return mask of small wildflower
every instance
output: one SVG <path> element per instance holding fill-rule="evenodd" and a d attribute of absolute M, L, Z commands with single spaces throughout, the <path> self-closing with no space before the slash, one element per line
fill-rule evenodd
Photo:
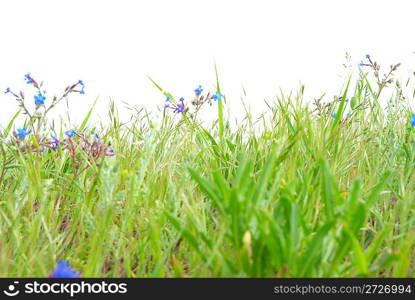
<path fill-rule="evenodd" d="M 203 89 L 201 85 L 199 85 L 198 88 L 197 87 L 194 91 L 197 96 L 199 96 L 203 91 Z"/>
<path fill-rule="evenodd" d="M 79 278 L 80 276 L 80 274 L 72 269 L 70 265 L 66 261 L 62 260 L 58 262 L 56 267 L 55 269 L 50 276 L 52 278 Z"/>
<path fill-rule="evenodd" d="M 84 88 L 85 86 L 84 82 L 82 80 L 78 80 L 78 82 L 74 84 L 73 85 L 66 88 L 65 91 L 65 92 L 69 90 L 71 92 L 79 92 L 81 94 L 85 94 Z M 78 85 L 82 86 L 80 90 L 75 90 L 75 87 Z"/>
<path fill-rule="evenodd" d="M 33 78 L 31 77 L 30 73 L 28 73 L 24 75 L 25 77 L 26 83 L 29 84 L 33 84 L 34 82 Z"/>
<path fill-rule="evenodd" d="M 174 112 L 179 113 L 183 113 L 185 111 L 185 107 L 184 104 L 178 104 L 175 109 Z"/>
<path fill-rule="evenodd" d="M 170 104 L 171 102 L 170 97 L 167 96 L 165 101 L 165 105 L 164 108 L 166 109 L 167 108 L 171 108 Z"/>
<path fill-rule="evenodd" d="M 105 155 L 108 156 L 114 156 L 115 154 L 115 152 L 113 148 L 111 147 L 109 147 L 105 149 Z"/>
<path fill-rule="evenodd" d="M 413 113 L 411 117 L 410 123 L 412 128 L 414 128 L 415 126 L 415 114 Z"/>
<path fill-rule="evenodd" d="M 4 93 L 5 94 L 11 93 L 11 89 L 9 88 L 7 88 Z"/>
<path fill-rule="evenodd" d="M 54 151 L 56 151 L 59 145 L 64 143 L 57 138 L 58 137 L 52 136 L 50 143 L 51 146 Z"/>
<path fill-rule="evenodd" d="M 38 93 L 38 94 L 34 96 L 36 106 L 37 105 L 43 105 L 46 98 L 42 93 Z"/>
<path fill-rule="evenodd" d="M 338 113 L 332 113 L 331 116 L 332 118 L 336 118 L 337 114 Z"/>
<path fill-rule="evenodd" d="M 370 59 L 370 55 L 368 54 L 367 53 L 365 57 L 367 58 L 365 59 Z"/>
<path fill-rule="evenodd" d="M 174 112 L 177 113 L 183 113 L 185 110 L 184 98 L 183 97 L 179 99 L 180 103 L 176 104 L 175 109 L 174 107 Z"/>
<path fill-rule="evenodd" d="M 25 139 L 29 134 L 27 130 L 24 128 L 20 128 L 22 129 L 17 129 L 17 133 L 16 136 L 21 139 Z"/>
<path fill-rule="evenodd" d="M 216 92 L 212 97 L 213 100 L 216 101 L 221 101 L 222 97 L 222 95 L 218 92 Z"/>
<path fill-rule="evenodd" d="M 65 134 L 66 135 L 69 137 L 72 137 L 77 134 L 76 133 L 74 130 L 68 130 L 70 131 L 66 131 Z"/>
<path fill-rule="evenodd" d="M 172 103 L 172 102 L 170 98 L 171 97 L 167 97 L 165 101 L 164 109 L 165 107 L 165 109 L 169 108 L 173 110 L 176 113 L 181 113 L 185 111 L 186 109 L 186 105 L 185 107 L 184 100 L 186 100 L 182 97 L 180 98 L 178 103 Z"/>

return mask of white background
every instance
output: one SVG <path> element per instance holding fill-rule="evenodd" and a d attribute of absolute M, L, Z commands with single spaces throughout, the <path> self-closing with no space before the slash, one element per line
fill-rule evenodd
<path fill-rule="evenodd" d="M 0 88 L 30 91 L 22 77 L 28 71 L 36 78 L 45 81 L 49 97 L 60 92 L 68 84 L 83 78 L 86 84 L 86 95 L 73 97 L 70 105 L 72 116 L 82 116 L 96 97 L 100 96 L 98 115 L 104 116 L 108 99 L 112 98 L 122 107 L 122 101 L 152 110 L 157 106 L 163 106 L 164 98 L 151 84 L 146 76 L 151 76 L 175 96 L 189 98 L 199 83 L 207 89 L 214 89 L 214 61 L 218 65 L 223 92 L 231 103 L 239 103 L 243 86 L 247 92 L 246 100 L 255 110 L 265 99 L 272 100 L 280 88 L 289 89 L 298 87 L 300 81 L 306 85 L 307 97 L 319 97 L 325 90 L 330 95 L 339 91 L 346 73 L 342 65 L 346 51 L 351 54 L 354 68 L 367 53 L 386 66 L 399 61 L 403 63 L 401 70 L 406 76 L 415 64 L 414 46 L 415 13 L 413 1 L 352 1 L 294 0 L 280 1 L 252 0 L 248 1 L 216 0 L 159 0 L 137 1 L 73 0 L 69 1 L 47 0 L 2 0 L 0 4 Z M 4 123 L 17 109 L 12 98 L 0 93 L 0 122 Z"/>

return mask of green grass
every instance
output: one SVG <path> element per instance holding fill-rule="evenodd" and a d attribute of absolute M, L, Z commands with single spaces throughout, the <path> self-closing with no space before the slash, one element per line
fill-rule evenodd
<path fill-rule="evenodd" d="M 57 260 L 65 259 L 85 277 L 295 277 L 414 276 L 415 212 L 415 133 L 408 123 L 410 115 L 409 103 L 400 96 L 398 89 L 387 101 L 387 108 L 381 108 L 367 78 L 361 74 L 359 80 L 348 83 L 338 100 L 316 112 L 303 98 L 303 87 L 295 94 L 282 94 L 274 101 L 268 103 L 268 112 L 257 119 L 249 113 L 234 127 L 223 116 L 224 102 L 218 104 L 218 121 L 207 126 L 190 117 L 165 113 L 162 122 L 155 121 L 142 111 L 127 123 L 121 123 L 112 107 L 108 127 L 101 132 L 102 139 L 114 147 L 116 155 L 92 163 L 85 159 L 75 166 L 66 151 L 38 153 L 19 150 L 9 139 L 14 120 L 4 129 L 0 147 L 0 277 L 43 277 L 49 275 Z M 94 125 L 85 121 L 79 129 L 86 133 L 95 133 Z"/>

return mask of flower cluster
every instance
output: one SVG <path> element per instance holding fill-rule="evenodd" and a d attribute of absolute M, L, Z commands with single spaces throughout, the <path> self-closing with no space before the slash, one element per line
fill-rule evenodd
<path fill-rule="evenodd" d="M 78 133 L 73 130 L 69 130 L 64 134 L 67 136 L 65 141 L 66 147 L 70 153 L 72 161 L 75 161 L 76 154 L 78 151 L 82 151 L 87 154 L 88 157 L 95 160 L 102 156 L 114 156 L 115 154 L 114 149 L 111 147 L 106 145 L 101 142 L 98 134 L 96 134 L 91 138 L 84 134 Z"/>
<path fill-rule="evenodd" d="M 87 156 L 93 159 L 96 159 L 102 156 L 114 156 L 115 153 L 113 148 L 102 143 L 97 133 L 91 138 L 84 134 L 78 133 L 74 130 L 69 130 L 64 133 L 65 137 L 63 140 L 53 135 L 50 140 L 44 137 L 40 137 L 38 140 L 39 147 L 32 146 L 31 149 L 36 152 L 43 152 L 48 149 L 49 149 L 55 152 L 60 148 L 69 151 L 72 159 L 74 162 L 77 151 L 82 151 L 87 154 Z M 21 128 L 13 132 L 17 142 L 21 144 L 31 133 L 25 128 Z"/>
<path fill-rule="evenodd" d="M 50 149 L 56 152 L 60 148 L 63 150 L 67 150 L 70 154 L 72 161 L 75 161 L 76 155 L 79 151 L 86 153 L 88 158 L 95 160 L 103 156 L 114 156 L 115 153 L 113 148 L 102 143 L 100 139 L 98 134 L 94 134 L 92 138 L 82 133 L 78 133 L 74 130 L 69 130 L 65 132 L 65 138 L 62 140 L 53 135 L 49 141 L 43 140 L 38 144 L 41 146 L 41 153 L 46 149 Z"/>
<path fill-rule="evenodd" d="M 366 62 L 361 61 L 359 64 L 360 67 L 368 67 L 372 70 L 377 82 L 378 88 L 378 90 L 376 94 L 376 98 L 379 98 L 380 94 L 384 87 L 385 87 L 393 82 L 393 78 L 392 77 L 394 72 L 398 69 L 401 64 L 401 63 L 394 64 L 390 65 L 390 70 L 381 77 L 380 73 L 380 66 L 376 61 L 372 60 L 371 56 L 367 53 L 365 57 L 366 58 Z"/>
<path fill-rule="evenodd" d="M 69 96 L 69 94 L 74 93 L 85 94 L 85 86 L 82 80 L 80 80 L 74 84 L 67 86 L 63 93 L 60 97 L 54 96 L 47 106 L 46 90 L 43 89 L 43 82 L 38 82 L 29 72 L 23 76 L 26 83 L 34 87 L 36 90 L 34 97 L 35 110 L 31 112 L 26 101 L 25 95 L 22 90 L 17 93 L 13 91 L 9 86 L 4 93 L 12 95 L 15 98 L 23 112 L 29 118 L 28 123 L 35 135 L 41 131 L 41 127 L 45 120 L 47 113 L 61 101 Z M 22 135 L 18 133 L 17 137 L 23 139 L 27 137 L 27 130 L 24 128 L 18 130 L 22 131 Z"/>
<path fill-rule="evenodd" d="M 29 72 L 24 77 L 27 84 L 31 85 L 37 90 L 34 96 L 35 111 L 31 112 L 26 104 L 24 92 L 15 93 L 9 87 L 5 91 L 6 94 L 10 94 L 15 97 L 24 113 L 29 117 L 25 127 L 19 128 L 13 132 L 14 142 L 24 151 L 30 151 L 43 153 L 48 149 L 55 152 L 59 149 L 69 151 L 73 163 L 77 157 L 85 158 L 85 155 L 76 156 L 78 152 L 83 151 L 89 159 L 94 160 L 104 156 L 115 156 L 113 148 L 102 143 L 97 133 L 91 138 L 84 134 L 71 130 L 65 131 L 63 139 L 54 135 L 49 139 L 49 129 L 43 127 L 48 122 L 45 122 L 47 113 L 62 100 L 66 98 L 72 93 L 85 94 L 85 86 L 84 81 L 80 80 L 73 84 L 66 87 L 63 93 L 60 97 L 54 96 L 47 107 L 47 102 L 46 91 L 42 89 L 43 82 L 39 83 Z M 182 113 L 182 108 L 178 104 L 177 110 Z"/>
<path fill-rule="evenodd" d="M 184 97 L 180 98 L 178 103 L 173 103 L 170 97 L 167 97 L 165 102 L 165 109 L 167 108 L 171 109 L 176 113 L 182 113 L 188 110 L 188 109 L 184 103 Z"/>
<path fill-rule="evenodd" d="M 191 105 L 195 108 L 192 112 L 193 115 L 198 112 L 198 111 L 204 104 L 208 103 L 212 106 L 212 101 L 221 101 L 223 96 L 223 95 L 217 92 L 212 95 L 208 92 L 205 96 L 203 93 L 203 89 L 200 84 L 194 91 L 194 98 L 191 102 Z M 189 110 L 189 106 L 185 102 L 185 98 L 181 97 L 177 103 L 173 101 L 170 96 L 167 96 L 164 108 L 167 109 L 171 109 L 175 113 L 185 113 Z"/>

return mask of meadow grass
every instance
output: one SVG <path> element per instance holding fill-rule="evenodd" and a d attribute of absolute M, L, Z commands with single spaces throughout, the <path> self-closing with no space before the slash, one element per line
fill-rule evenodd
<path fill-rule="evenodd" d="M 414 245 L 415 134 L 409 123 L 410 111 L 408 101 L 403 98 L 397 87 L 384 108 L 378 102 L 379 96 L 362 73 L 351 89 L 348 82 L 341 96 L 327 105 L 311 106 L 303 100 L 303 86 L 295 93 L 279 95 L 275 101 L 268 103 L 268 112 L 255 119 L 249 112 L 233 127 L 223 116 L 224 102 L 219 101 L 217 122 L 207 125 L 186 114 L 163 114 L 162 122 L 156 122 L 143 111 L 139 112 L 127 124 L 120 121 L 114 108 L 110 109 L 110 124 L 99 134 L 114 148 L 116 155 L 93 161 L 85 159 L 74 165 L 68 153 L 62 150 L 41 153 L 21 150 L 8 140 L 14 120 L 4 129 L 0 147 L 0 277 L 47 277 L 58 260 L 65 259 L 85 277 L 361 277 L 414 276 Z M 89 114 L 79 131 L 93 134 L 97 130 L 88 120 Z"/>

